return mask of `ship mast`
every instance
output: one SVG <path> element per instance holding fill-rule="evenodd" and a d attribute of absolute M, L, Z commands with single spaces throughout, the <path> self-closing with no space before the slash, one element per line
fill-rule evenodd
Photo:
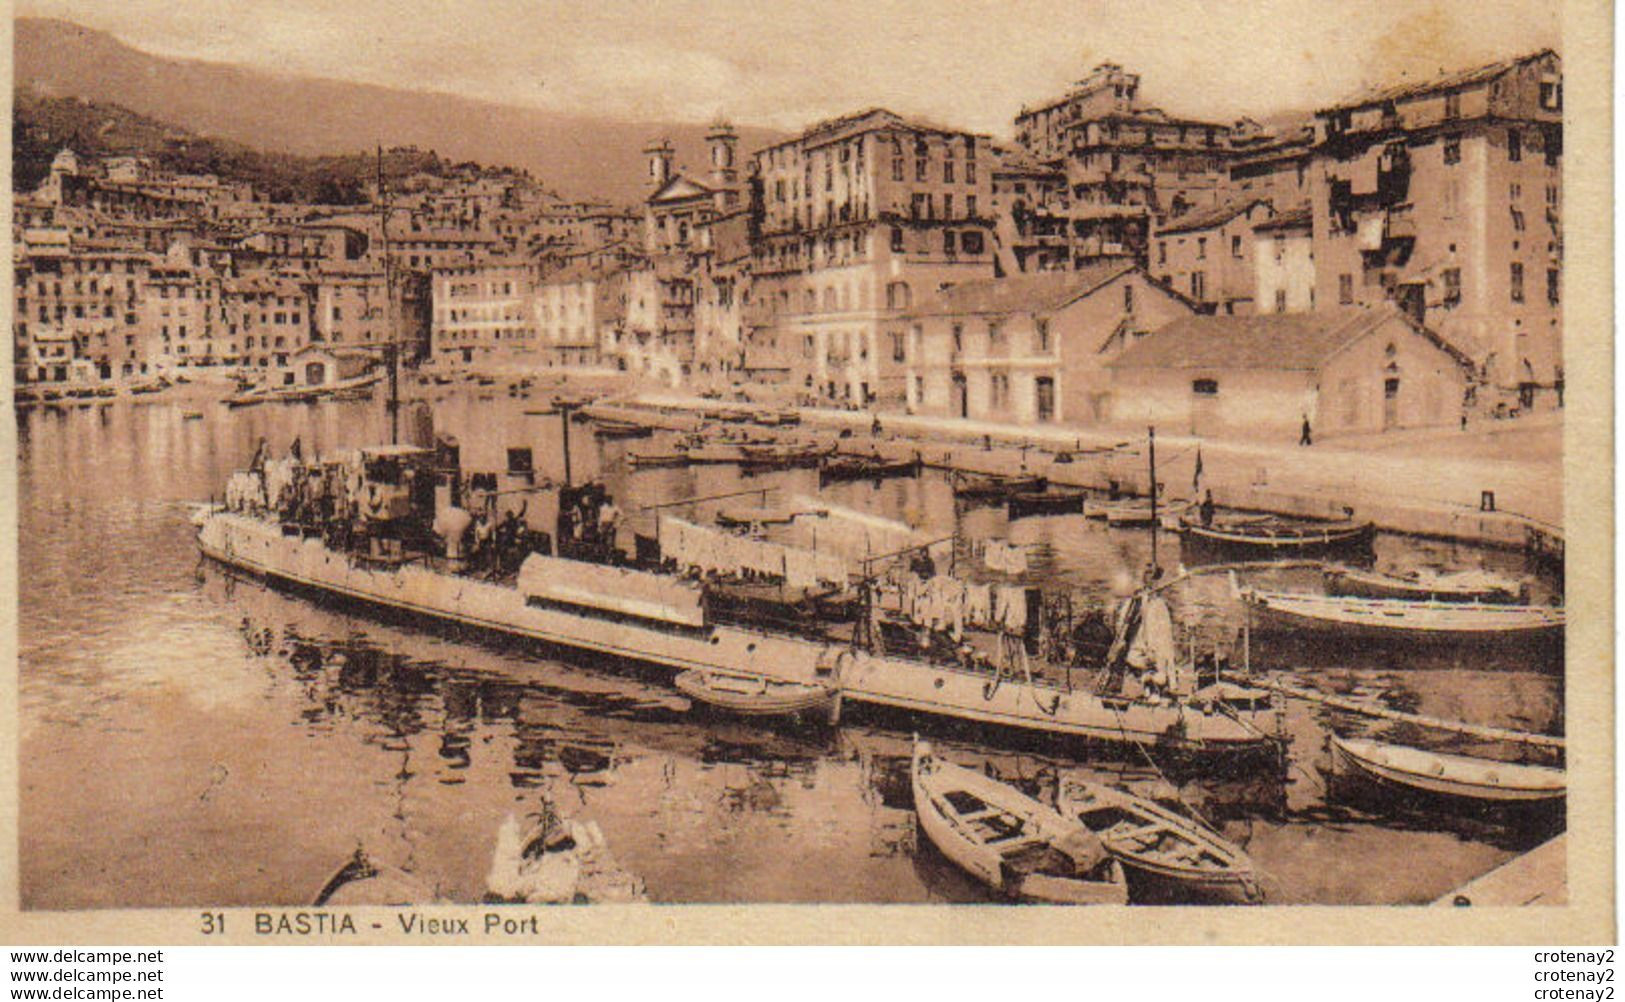
<path fill-rule="evenodd" d="M 1148 426 L 1149 495 L 1150 499 L 1151 533 L 1151 562 L 1153 569 L 1159 566 L 1158 553 L 1158 508 L 1157 504 L 1158 490 L 1156 467 L 1155 432 L 1154 426 Z"/>
<path fill-rule="evenodd" d="M 380 221 L 380 233 L 385 283 L 385 317 L 386 335 L 384 350 L 388 381 L 387 408 L 390 420 L 391 444 L 399 444 L 398 331 L 394 315 L 394 287 L 392 265 L 388 234 L 389 207 L 387 203 L 381 143 L 377 144 L 376 165 L 376 200 Z"/>

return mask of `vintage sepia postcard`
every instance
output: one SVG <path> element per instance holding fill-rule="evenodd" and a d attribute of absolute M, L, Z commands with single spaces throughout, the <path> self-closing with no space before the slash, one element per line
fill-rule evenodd
<path fill-rule="evenodd" d="M 563 2 L 14 0 L 10 211 L 14 495 L 0 522 L 15 537 L 0 862 L 4 935 L 16 943 L 1501 943 L 1613 941 L 1611 8 L 1598 0 L 893 2 Z"/>

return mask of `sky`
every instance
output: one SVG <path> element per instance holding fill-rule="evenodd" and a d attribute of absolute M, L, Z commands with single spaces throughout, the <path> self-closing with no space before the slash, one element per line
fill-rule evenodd
<path fill-rule="evenodd" d="M 1007 135 L 1018 108 L 1059 95 L 1097 63 L 1111 60 L 1142 76 L 1140 99 L 1173 113 L 1222 120 L 1316 108 L 1374 87 L 1561 44 L 1560 4 L 1555 0 L 819 0 L 597 0 L 569 3 L 519 0 L 16 0 L 18 15 L 59 17 L 109 32 L 134 47 L 161 55 L 246 65 L 263 70 L 449 93 L 485 100 L 638 121 L 706 122 L 723 115 L 738 123 L 794 130 L 820 119 L 877 105 L 976 131 Z"/>

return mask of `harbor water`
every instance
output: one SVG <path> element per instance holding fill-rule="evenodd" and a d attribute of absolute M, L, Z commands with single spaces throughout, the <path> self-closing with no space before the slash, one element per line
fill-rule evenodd
<path fill-rule="evenodd" d="M 654 902 L 950 902 L 987 900 L 983 891 L 916 836 L 908 780 L 909 731 L 920 730 L 950 758 L 1033 788 L 1072 768 L 1198 812 L 1255 859 L 1270 903 L 1426 903 L 1550 835 L 1523 825 L 1351 807 L 1326 794 L 1328 731 L 1512 759 L 1516 751 L 1299 702 L 1288 704 L 1289 760 L 1283 770 L 1218 776 L 1173 774 L 1142 756 L 1080 760 L 1076 751 L 915 718 L 851 711 L 838 727 L 745 721 L 694 710 L 659 670 L 617 665 L 349 607 L 237 577 L 198 557 L 188 504 L 210 498 L 264 437 L 279 454 L 297 438 L 307 454 L 389 440 L 389 417 L 377 401 L 248 407 L 119 401 L 19 412 L 20 879 L 23 908 L 304 905 L 359 846 L 375 861 L 408 868 L 450 900 L 478 901 L 502 819 L 542 808 L 598 822 L 619 862 L 643 879 Z M 686 497 L 762 487 L 770 504 L 806 495 L 960 538 L 955 561 L 977 575 L 970 540 L 1000 537 L 1031 546 L 1027 580 L 1105 605 L 1112 576 L 1148 561 L 1152 536 L 1068 515 L 1007 521 L 1003 508 L 965 508 L 941 474 L 819 489 L 816 470 L 746 476 L 730 465 L 631 471 L 624 455 L 662 440 L 600 441 L 579 424 L 571 430 L 574 476 L 603 476 L 624 511 Z M 1245 646 L 1253 669 L 1392 709 L 1519 730 L 1562 733 L 1564 704 L 1560 650 L 1454 651 L 1270 642 L 1259 636 Z M 508 446 L 532 446 L 540 472 L 559 477 L 561 420 L 495 388 L 407 406 L 400 416 L 402 440 L 457 436 L 466 468 L 499 468 Z M 1532 575 L 1518 554 L 1424 540 L 1378 537 L 1378 567 L 1485 568 Z M 1200 624 L 1195 644 L 1234 643 L 1243 622 L 1223 574 L 1193 578 L 1174 597 L 1182 619 Z M 1313 587 L 1319 574 L 1302 568 L 1269 573 L 1259 581 Z M 1157 556 L 1172 574 L 1181 566 L 1180 543 L 1163 535 Z M 717 503 L 684 510 L 708 521 Z"/>

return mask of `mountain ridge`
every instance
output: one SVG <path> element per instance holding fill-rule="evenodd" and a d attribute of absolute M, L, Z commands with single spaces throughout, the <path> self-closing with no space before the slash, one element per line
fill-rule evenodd
<path fill-rule="evenodd" d="M 529 170 L 542 183 L 572 197 L 599 197 L 626 204 L 646 197 L 642 147 L 656 136 L 669 136 L 677 147 L 679 164 L 699 168 L 706 163 L 703 124 L 635 122 L 488 102 L 444 93 L 414 91 L 337 80 L 267 72 L 231 64 L 158 56 L 130 46 L 108 33 L 61 19 L 21 17 L 14 19 L 14 83 L 19 96 L 70 97 L 117 106 L 187 131 L 268 152 L 311 156 L 351 154 L 381 145 L 433 149 L 447 159 Z M 746 125 L 737 129 L 744 153 L 782 138 L 782 133 Z"/>

